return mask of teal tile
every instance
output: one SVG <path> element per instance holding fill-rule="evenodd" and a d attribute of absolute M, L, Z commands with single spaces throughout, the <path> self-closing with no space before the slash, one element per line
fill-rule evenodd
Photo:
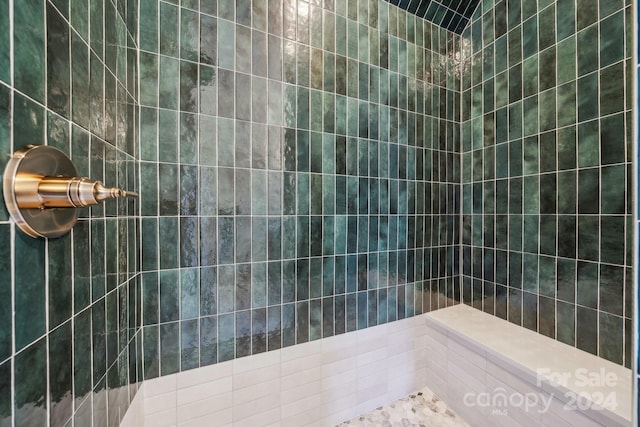
<path fill-rule="evenodd" d="M 0 168 L 4 168 L 11 153 L 11 128 L 12 124 L 11 103 L 10 90 L 6 87 L 0 84 L 0 152 L 2 153 L 2 157 L 0 157 Z M 0 221 L 5 221 L 10 218 L 4 204 L 0 208 Z"/>
<path fill-rule="evenodd" d="M 12 408 L 11 393 L 4 393 L 0 398 L 0 422 L 4 425 L 11 425 L 12 421 Z M 4 390 L 11 389 L 12 373 L 12 360 L 8 360 L 0 365 L 0 385 Z"/>
<path fill-rule="evenodd" d="M 45 304 L 45 242 L 41 239 L 34 239 L 18 232 L 15 242 L 15 312 L 15 343 L 16 351 L 23 348 L 45 333 L 45 315 L 46 311 Z"/>
<path fill-rule="evenodd" d="M 600 120 L 600 140 L 601 160 L 602 164 L 610 164 L 623 162 L 625 159 L 625 145 L 626 147 L 624 128 L 624 119 L 623 114 L 617 114 L 605 117 Z"/>
<path fill-rule="evenodd" d="M 45 99 L 45 35 L 44 31 L 45 25 L 44 9 L 39 1 L 25 1 L 15 5 L 13 10 L 14 30 L 14 56 L 13 61 L 14 77 L 14 84 L 16 88 L 39 102 L 44 103 Z"/>
<path fill-rule="evenodd" d="M 172 374 L 178 372 L 180 369 L 180 359 L 179 322 L 172 322 L 174 323 L 160 324 L 160 373 L 162 376 Z"/>
<path fill-rule="evenodd" d="M 48 271 L 49 289 L 55 289 L 55 292 L 50 292 L 48 301 L 49 325 L 50 330 L 56 327 L 66 321 L 71 317 L 73 298 L 71 265 L 73 265 L 71 247 L 71 235 L 68 234 L 60 238 L 49 241 Z"/>
<path fill-rule="evenodd" d="M 564 83 L 576 79 L 576 36 L 571 36 L 558 43 L 557 48 L 557 83 Z"/>
<path fill-rule="evenodd" d="M 51 333 L 49 337 L 48 355 L 48 359 L 50 366 L 55 366 L 55 370 L 49 369 L 49 417 L 51 425 L 65 425 L 72 415 L 73 411 L 72 399 L 70 397 L 70 391 L 72 390 L 73 370 L 73 355 L 72 326 L 71 322 L 67 322 Z"/>
<path fill-rule="evenodd" d="M 598 36 L 598 29 L 597 25 L 592 25 L 577 33 L 577 58 L 578 60 L 577 65 L 578 76 L 582 76 L 594 71 L 598 68 L 598 53 L 597 46 L 593 42 Z"/>
<path fill-rule="evenodd" d="M 198 61 L 200 50 L 199 44 L 200 40 L 200 30 L 199 25 L 200 17 L 198 13 L 184 8 L 180 9 L 180 58 L 192 61 Z"/>
<path fill-rule="evenodd" d="M 177 57 L 179 53 L 179 47 L 178 43 L 179 37 L 179 8 L 169 4 L 162 2 L 160 4 L 159 33 L 160 37 L 159 44 L 159 53 L 173 57 Z"/>
<path fill-rule="evenodd" d="M 216 363 L 218 358 L 217 355 L 218 350 L 217 341 L 217 319 L 214 315 L 209 317 L 202 317 L 199 319 L 200 325 L 200 340 L 199 344 L 200 354 L 200 366 L 207 366 Z"/>
<path fill-rule="evenodd" d="M 200 356 L 199 352 L 200 348 L 199 325 L 198 319 L 191 320 L 180 322 L 180 370 L 183 371 L 199 367 L 200 363 Z"/>
<path fill-rule="evenodd" d="M 624 67 L 623 63 L 619 63 L 600 70 L 600 114 L 603 116 L 622 111 L 624 108 L 624 101 L 625 97 L 624 92 Z"/>
<path fill-rule="evenodd" d="M 603 67 L 614 63 L 624 58 L 624 17 L 624 13 L 620 11 L 600 21 L 600 66 Z"/>
<path fill-rule="evenodd" d="M 158 52 L 158 27 L 159 23 L 157 18 L 158 14 L 158 2 L 144 2 L 140 4 L 138 25 L 139 31 L 139 46 L 141 50 L 152 52 Z"/>
<path fill-rule="evenodd" d="M 15 387 L 14 408 L 14 419 L 17 424 L 22 425 L 26 425 L 32 423 L 35 425 L 47 425 L 47 348 L 45 339 L 41 339 L 14 357 L 14 366 Z"/>
<path fill-rule="evenodd" d="M 10 56 L 10 33 L 7 30 L 0 35 L 0 79 L 9 85 L 11 83 L 10 68 L 11 59 Z M 9 21 L 10 17 L 9 10 L 9 0 L 1 0 L 0 5 L 0 27 L 5 29 L 9 28 Z"/>
<path fill-rule="evenodd" d="M 598 332 L 599 340 L 599 344 L 598 355 L 603 358 L 618 364 L 622 364 L 623 360 L 624 332 L 623 318 L 602 312 L 599 315 L 599 328 Z"/>
<path fill-rule="evenodd" d="M 90 32 L 91 48 L 101 57 L 103 57 L 104 51 L 104 35 L 103 31 L 104 27 L 104 5 L 102 1 L 98 0 L 89 0 L 89 24 Z"/>
<path fill-rule="evenodd" d="M 158 107 L 177 110 L 180 90 L 180 63 L 178 60 L 163 56 L 161 55 L 159 63 L 159 78 Z"/>
<path fill-rule="evenodd" d="M 12 338 L 11 333 L 13 320 L 11 315 L 12 311 L 11 307 L 12 295 L 11 279 L 10 250 L 11 246 L 10 241 L 10 229 L 9 224 L 4 224 L 0 226 L 0 240 L 2 243 L 0 251 L 0 270 L 3 274 L 0 277 L 0 293 L 3 309 L 0 313 L 2 313 L 2 324 L 6 326 L 0 330 L 0 360 L 4 360 L 10 357 L 12 353 Z"/>
<path fill-rule="evenodd" d="M 159 345 L 159 328 L 158 324 L 153 326 L 147 326 L 143 328 L 144 350 L 143 371 L 144 369 L 144 379 L 150 379 L 158 377 L 160 372 Z"/>
<path fill-rule="evenodd" d="M 583 77 L 578 80 L 578 87 L 577 91 L 578 97 L 578 122 L 589 120 L 595 118 L 598 113 L 598 93 L 599 89 L 597 73 L 593 73 Z"/>
<path fill-rule="evenodd" d="M 559 0 L 556 4 L 557 9 L 556 20 L 556 32 L 558 41 L 562 40 L 575 33 L 575 27 L 576 13 L 575 15 L 576 2 L 572 0 Z"/>

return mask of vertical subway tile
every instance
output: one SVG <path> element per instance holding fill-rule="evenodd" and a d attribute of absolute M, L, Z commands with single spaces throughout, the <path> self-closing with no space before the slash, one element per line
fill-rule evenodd
<path fill-rule="evenodd" d="M 47 354 L 46 339 L 43 338 L 37 341 L 15 357 L 14 362 L 15 390 L 14 409 L 14 419 L 17 424 L 24 425 L 32 424 L 35 425 L 47 425 Z"/>

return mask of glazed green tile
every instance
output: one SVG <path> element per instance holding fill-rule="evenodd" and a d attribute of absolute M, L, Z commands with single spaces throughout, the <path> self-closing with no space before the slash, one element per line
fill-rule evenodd
<path fill-rule="evenodd" d="M 178 56 L 180 46 L 178 45 L 179 35 L 179 8 L 161 1 L 159 9 L 159 52 L 162 54 L 174 57 Z"/>
<path fill-rule="evenodd" d="M 215 316 L 208 317 L 202 317 L 199 319 L 200 333 L 199 347 L 200 353 L 200 366 L 205 366 L 213 364 L 217 362 L 217 320 Z"/>
<path fill-rule="evenodd" d="M 0 80 L 10 84 L 11 80 L 10 71 L 11 71 L 10 66 L 11 61 L 10 54 L 10 33 L 6 30 L 0 37 Z M 0 3 L 0 12 L 0 28 L 9 28 L 9 0 L 2 0 Z"/>
<path fill-rule="evenodd" d="M 158 16 L 158 2 L 144 2 L 140 4 L 139 19 L 139 46 L 141 50 L 152 52 L 158 52 L 158 28 L 159 24 L 157 16 Z"/>
<path fill-rule="evenodd" d="M 54 371 L 50 370 L 49 375 L 49 413 L 50 423 L 56 425 L 64 425 L 71 416 L 73 411 L 72 402 L 68 395 L 72 387 L 72 380 L 73 376 L 72 367 L 72 333 L 71 322 L 67 322 L 62 326 L 51 333 L 49 337 L 48 360 L 51 365 L 56 367 Z"/>
<path fill-rule="evenodd" d="M 197 319 L 180 322 L 180 342 L 181 340 L 180 348 L 181 352 L 180 357 L 180 370 L 183 371 L 190 369 L 197 368 L 200 362 L 200 356 L 199 351 L 200 347 L 199 328 L 198 330 L 199 323 Z"/>
<path fill-rule="evenodd" d="M 104 39 L 104 32 L 103 34 L 104 26 L 104 3 L 98 0 L 89 0 L 89 9 L 90 47 L 101 57 L 103 57 Z"/>
<path fill-rule="evenodd" d="M 164 376 L 180 371 L 179 327 L 179 323 L 175 322 L 174 323 L 160 324 L 160 374 Z"/>
<path fill-rule="evenodd" d="M 0 157 L 0 167 L 3 169 L 11 153 L 11 137 L 12 115 L 10 91 L 6 86 L 0 84 L 0 151 L 4 157 Z M 2 206 L 0 209 L 0 221 L 6 221 L 9 217 L 6 207 Z"/>
<path fill-rule="evenodd" d="M 13 15 L 14 41 L 13 39 L 14 56 L 13 60 L 14 84 L 16 88 L 39 102 L 45 102 L 45 56 L 44 9 L 40 3 L 35 1 L 25 1 L 14 6 Z"/>
<path fill-rule="evenodd" d="M 611 166 L 602 168 L 601 173 L 601 178 L 602 182 L 601 189 L 601 203 L 600 212 L 603 214 L 625 214 L 625 196 L 627 191 L 622 184 L 625 179 L 625 168 L 622 164 L 617 166 Z"/>
<path fill-rule="evenodd" d="M 602 116 L 622 111 L 624 108 L 624 67 L 622 63 L 620 63 L 600 70 L 600 113 Z"/>
<path fill-rule="evenodd" d="M 578 30 L 582 29 L 596 21 L 598 16 L 598 0 L 578 0 L 576 4 L 577 20 L 577 26 Z"/>
<path fill-rule="evenodd" d="M 233 332 L 235 329 L 235 317 L 233 314 L 219 315 L 217 324 L 218 328 L 218 362 L 234 359 L 235 355 L 235 338 Z"/>
<path fill-rule="evenodd" d="M 600 140 L 601 160 L 602 164 L 610 164 L 623 162 L 625 159 L 625 147 L 624 118 L 623 114 L 617 114 L 605 117 L 600 120 Z"/>
<path fill-rule="evenodd" d="M 601 216 L 601 231 L 600 246 L 599 250 L 600 254 L 600 261 L 604 263 L 609 263 L 621 265 L 624 264 L 624 249 L 620 242 L 624 241 L 625 220 L 621 217 L 605 216 Z"/>
<path fill-rule="evenodd" d="M 160 273 L 160 293 L 159 297 L 160 305 L 160 322 L 170 322 L 178 319 L 179 311 L 179 304 L 178 300 L 180 283 L 178 274 L 174 271 L 164 271 Z"/>
<path fill-rule="evenodd" d="M 557 11 L 556 16 L 556 32 L 558 41 L 563 40 L 575 32 L 575 21 L 576 13 L 575 15 L 576 2 L 572 0 L 559 0 L 556 4 Z"/>
<path fill-rule="evenodd" d="M 583 123 L 578 126 L 578 166 L 582 168 L 584 167 L 597 166 L 599 163 L 599 156 L 600 152 L 599 147 L 599 124 L 597 120 Z"/>
<path fill-rule="evenodd" d="M 12 408 L 11 393 L 4 393 L 0 398 L 0 423 L 4 425 L 11 425 L 12 419 Z M 11 389 L 12 373 L 12 360 L 8 360 L 0 365 L 0 386 L 5 390 Z"/>
<path fill-rule="evenodd" d="M 47 348 L 45 339 L 41 339 L 17 355 L 14 360 L 14 377 L 15 381 L 14 408 L 14 419 L 17 424 L 22 425 L 26 425 L 32 423 L 36 425 L 47 425 Z"/>
<path fill-rule="evenodd" d="M 624 268 L 620 267 L 602 264 L 600 270 L 599 303 L 599 309 L 604 312 L 621 316 L 623 313 L 623 299 L 624 277 Z"/>
<path fill-rule="evenodd" d="M 11 298 L 12 292 L 11 288 L 10 241 L 10 228 L 8 224 L 4 224 L 0 226 L 0 240 L 2 243 L 0 251 L 0 270 L 4 273 L 1 277 L 0 282 L 0 292 L 3 310 L 1 311 L 2 315 L 2 324 L 6 326 L 0 330 L 0 360 L 4 360 L 11 356 L 12 350 L 12 338 L 10 334 L 12 322 L 11 309 Z"/>
<path fill-rule="evenodd" d="M 158 107 L 177 110 L 180 90 L 180 63 L 178 60 L 163 56 L 160 56 L 159 65 L 159 80 Z"/>
<path fill-rule="evenodd" d="M 159 346 L 158 338 L 159 336 L 159 328 L 158 324 L 153 326 L 147 326 L 143 328 L 144 349 L 143 367 L 144 373 L 144 380 L 158 377 L 160 373 Z"/>
<path fill-rule="evenodd" d="M 597 74 L 593 73 L 579 79 L 577 92 L 578 96 L 578 121 L 580 122 L 595 118 L 598 113 L 598 92 L 599 88 Z"/>
<path fill-rule="evenodd" d="M 624 44 L 622 41 L 624 38 L 624 13 L 620 11 L 600 21 L 600 66 L 603 67 L 614 63 L 624 58 Z"/>
<path fill-rule="evenodd" d="M 13 101 L 14 105 L 13 112 L 13 129 L 14 135 L 20 135 L 21 140 L 26 142 L 16 142 L 16 149 L 28 143 L 33 144 L 40 145 L 44 144 L 44 113 L 43 108 L 26 98 L 16 93 Z"/>
<path fill-rule="evenodd" d="M 593 25 L 577 33 L 577 66 L 578 76 L 582 76 L 596 70 L 598 66 L 598 54 L 597 45 L 593 43 L 596 38 L 597 40 L 598 29 L 597 25 Z"/>
<path fill-rule="evenodd" d="M 71 314 L 73 298 L 72 281 L 71 236 L 67 235 L 49 242 L 48 275 L 50 293 L 49 296 L 49 328 L 53 329 L 70 318 Z"/>
<path fill-rule="evenodd" d="M 179 230 L 177 218 L 173 217 L 159 217 L 159 236 L 161 236 L 162 245 L 160 245 L 159 256 L 159 265 L 161 269 L 177 268 L 179 264 L 178 231 Z"/>
<path fill-rule="evenodd" d="M 576 79 L 576 40 L 575 36 L 572 36 L 558 43 L 557 48 L 557 82 L 560 84 Z"/>
<path fill-rule="evenodd" d="M 35 240 L 22 233 L 17 233 L 15 243 L 15 269 L 14 273 L 15 287 L 15 343 L 16 351 L 23 348 L 45 333 L 45 326 L 46 322 L 45 315 L 46 311 L 45 304 L 45 245 L 43 240 Z"/>
<path fill-rule="evenodd" d="M 598 356 L 618 364 L 622 364 L 623 360 L 624 334 L 623 318 L 606 313 L 600 312 L 599 315 L 598 329 L 599 345 Z"/>

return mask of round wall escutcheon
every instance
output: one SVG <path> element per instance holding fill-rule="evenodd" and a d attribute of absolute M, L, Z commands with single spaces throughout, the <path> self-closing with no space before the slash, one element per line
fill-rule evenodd
<path fill-rule="evenodd" d="M 47 146 L 28 145 L 14 153 L 8 162 L 3 175 L 3 190 L 4 200 L 8 211 L 15 223 L 23 232 L 32 237 L 57 238 L 70 231 L 77 221 L 77 210 L 65 208 L 20 208 L 18 199 L 23 201 L 28 200 L 36 204 L 39 200 L 38 186 L 43 177 L 75 177 L 77 172 L 69 157 L 63 152 L 53 147 Z"/>

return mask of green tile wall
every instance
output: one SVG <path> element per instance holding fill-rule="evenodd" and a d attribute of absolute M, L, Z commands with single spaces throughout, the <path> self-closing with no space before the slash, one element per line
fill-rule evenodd
<path fill-rule="evenodd" d="M 141 370 L 140 288 L 137 204 L 131 201 L 119 201 L 80 211 L 80 220 L 71 233 L 59 239 L 33 239 L 21 233 L 9 220 L 3 202 L 0 208 L 0 426 L 98 426 L 117 425 L 137 390 Z M 47 144 L 61 149 L 72 157 L 80 174 L 131 189 L 137 189 L 138 110 L 137 75 L 137 1 L 9 1 L 1 0 L 0 8 L 0 170 L 13 151 L 27 144 Z"/>
<path fill-rule="evenodd" d="M 138 201 L 118 201 L 84 211 L 72 234 L 53 241 L 25 238 L 0 210 L 0 425 L 116 425 L 142 380 L 376 325 L 463 302 L 629 367 L 631 359 L 630 83 L 629 1 L 482 1 L 461 37 L 413 15 L 423 8 L 429 20 L 459 32 L 473 7 L 458 9 L 462 2 L 273 0 L 204 1 L 192 0 L 72 0 L 0 2 L 0 170 L 10 153 L 26 143 L 49 143 L 71 154 L 80 174 L 141 192 Z"/>
<path fill-rule="evenodd" d="M 631 112 L 631 38 L 630 1 L 556 1 L 484 0 L 463 34 L 462 123 L 462 294 L 465 303 L 614 362 L 631 367 L 633 291 L 632 259 Z"/>
<path fill-rule="evenodd" d="M 145 1 L 140 12 L 140 138 L 142 269 L 145 379 L 330 336 L 399 319 L 455 303 L 459 298 L 459 149 L 460 79 L 455 61 L 460 38 L 382 0 L 340 2 L 253 0 L 214 3 Z"/>

